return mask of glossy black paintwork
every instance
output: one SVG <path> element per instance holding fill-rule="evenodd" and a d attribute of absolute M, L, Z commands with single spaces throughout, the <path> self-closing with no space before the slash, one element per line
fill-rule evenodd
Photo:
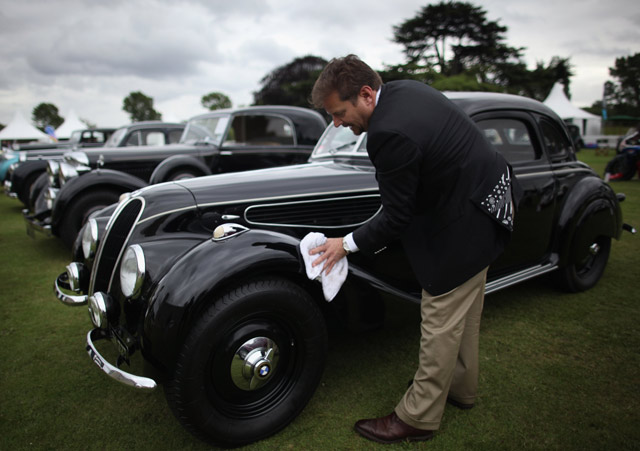
<path fill-rule="evenodd" d="M 145 200 L 144 211 L 128 242 L 142 245 L 148 265 L 148 271 L 137 317 L 126 325 L 131 332 L 139 334 L 146 357 L 161 367 L 170 368 L 192 317 L 197 316 L 199 309 L 226 288 L 248 278 L 266 274 L 290 278 L 319 298 L 318 284 L 306 280 L 297 244 L 306 233 L 319 230 L 315 225 L 258 225 L 249 223 L 245 217 L 248 206 L 297 202 L 304 200 L 335 201 L 347 197 L 377 194 L 377 187 L 373 168 L 365 154 L 344 156 L 338 155 L 311 159 L 307 164 L 256 171 L 211 176 L 150 186 L 132 194 Z M 570 241 L 581 217 L 587 217 L 590 209 L 596 208 L 598 217 L 587 225 L 615 238 L 619 237 L 621 226 L 620 210 L 613 191 L 587 166 L 577 161 L 573 150 L 554 159 L 549 157 L 538 128 L 539 120 L 552 121 L 564 135 L 567 131 L 558 117 L 540 103 L 512 96 L 473 93 L 450 95 L 474 120 L 493 114 L 500 116 L 514 115 L 528 122 L 532 139 L 540 157 L 534 161 L 512 162 L 515 175 L 525 192 L 516 216 L 516 226 L 511 244 L 506 251 L 491 267 L 490 279 L 536 264 L 572 258 L 565 242 Z M 340 296 L 331 304 L 336 305 L 349 301 L 344 293 L 363 292 L 362 287 L 375 287 L 409 298 L 419 296 L 419 289 L 399 246 L 393 244 L 374 258 L 367 258 L 356 253 L 349 257 L 351 272 Z M 221 242 L 211 240 L 213 228 L 225 221 L 247 226 L 250 231 Z M 109 292 L 126 309 L 133 307 L 121 297 L 117 279 Z M 322 230 L 327 236 L 342 236 L 355 228 L 350 226 Z M 101 211 L 100 216 L 108 216 L 115 207 Z"/>

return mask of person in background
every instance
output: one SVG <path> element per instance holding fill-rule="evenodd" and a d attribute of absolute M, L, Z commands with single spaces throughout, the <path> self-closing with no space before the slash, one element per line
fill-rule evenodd
<path fill-rule="evenodd" d="M 503 250 L 513 229 L 515 184 L 509 164 L 493 149 L 479 129 L 465 113 L 435 89 L 415 81 L 395 81 L 383 85 L 380 76 L 354 54 L 331 60 L 314 84 L 311 98 L 315 108 L 323 108 L 331 115 L 334 125 L 349 127 L 357 135 L 368 131 L 367 152 L 376 170 L 382 205 L 381 213 L 345 237 L 328 239 L 323 245 L 311 250 L 310 255 L 318 255 L 312 265 L 321 265 L 328 274 L 338 261 L 350 253 L 359 251 L 371 256 L 399 238 L 422 289 L 419 365 L 412 382 L 392 413 L 384 417 L 361 420 L 355 424 L 355 430 L 364 437 L 380 443 L 429 440 L 439 427 L 446 401 L 462 409 L 472 408 L 477 397 L 479 328 L 488 266 Z"/>

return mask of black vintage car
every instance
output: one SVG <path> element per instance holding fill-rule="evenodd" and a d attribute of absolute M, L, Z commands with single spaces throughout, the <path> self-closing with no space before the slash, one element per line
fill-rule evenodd
<path fill-rule="evenodd" d="M 66 155 L 63 162 L 48 164 L 49 178 L 25 216 L 28 231 L 35 229 L 59 236 L 70 248 L 80 228 L 90 213 L 116 202 L 121 194 L 135 190 L 150 184 L 226 172 L 246 170 L 306 162 L 327 123 L 319 113 L 309 109 L 289 106 L 257 106 L 253 107 L 220 110 L 195 117 L 189 120 L 179 142 L 173 145 L 158 147 L 134 147 L 110 150 L 103 153 L 97 151 L 75 152 Z"/>
<path fill-rule="evenodd" d="M 46 180 L 42 179 L 37 185 L 38 177 L 45 173 L 49 163 L 60 161 L 67 152 L 74 151 L 81 151 L 87 154 L 96 155 L 95 159 L 98 160 L 99 155 L 106 155 L 116 148 L 128 148 L 132 146 L 160 146 L 178 142 L 184 129 L 184 124 L 153 121 L 142 121 L 121 127 L 114 131 L 109 132 L 110 136 L 103 145 L 76 145 L 71 148 L 36 149 L 19 152 L 20 162 L 11 168 L 4 184 L 5 193 L 12 197 L 16 197 L 28 208 L 31 204 L 31 200 L 36 198 Z M 97 141 L 100 135 L 91 133 L 87 139 Z M 38 189 L 35 193 L 31 190 L 35 185 Z M 105 128 L 102 133 L 107 133 Z"/>
<path fill-rule="evenodd" d="M 325 302 L 320 283 L 307 278 L 299 245 L 304 235 L 313 231 L 341 237 L 377 214 L 381 207 L 375 172 L 366 154 L 366 135 L 356 136 L 348 129 L 328 127 L 307 164 L 158 184 L 127 195 L 119 203 L 96 213 L 83 228 L 74 246 L 74 260 L 55 282 L 57 297 L 66 305 L 88 304 L 93 327 L 86 336 L 88 356 L 111 378 L 142 390 L 150 390 L 162 383 L 169 405 L 183 425 L 199 437 L 218 445 L 237 446 L 264 438 L 285 427 L 302 411 L 320 381 L 327 352 L 326 316 L 343 318 L 344 324 L 358 329 L 382 324 L 381 293 L 418 303 L 421 293 L 399 245 L 391 245 L 371 259 L 357 253 L 348 256 L 349 275 L 333 302 Z M 623 228 L 618 196 L 588 166 L 578 161 L 565 125 L 552 111 L 537 101 L 509 95 L 454 92 L 449 96 L 474 119 L 492 143 L 511 163 L 524 192 L 510 246 L 489 271 L 488 293 L 552 271 L 569 291 L 585 290 L 597 283 L 605 268 L 613 239 L 620 239 Z M 141 360 L 147 365 L 143 373 L 120 367 Z"/>

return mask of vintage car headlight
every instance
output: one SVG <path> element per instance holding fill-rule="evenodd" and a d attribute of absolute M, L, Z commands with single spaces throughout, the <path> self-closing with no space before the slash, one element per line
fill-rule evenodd
<path fill-rule="evenodd" d="M 48 175 L 49 181 L 49 185 L 52 187 L 58 187 L 58 178 L 60 163 L 56 161 L 50 161 L 47 163 L 47 167 L 46 171 Z"/>
<path fill-rule="evenodd" d="M 128 247 L 124 254 L 120 268 L 120 282 L 122 294 L 128 298 L 137 298 L 140 294 L 145 275 L 145 262 L 144 253 L 140 245 L 135 244 Z"/>
<path fill-rule="evenodd" d="M 83 254 L 85 259 L 90 260 L 94 257 L 96 252 L 99 240 L 99 234 L 97 222 L 95 219 L 89 219 L 83 228 L 82 235 L 82 248 Z"/>
<path fill-rule="evenodd" d="M 118 312 L 117 310 L 117 306 L 111 297 L 107 294 L 101 292 L 97 292 L 88 297 L 88 309 L 91 320 L 95 327 L 103 329 L 107 328 L 110 320 L 115 321 Z"/>
<path fill-rule="evenodd" d="M 63 162 L 59 164 L 59 172 L 58 176 L 59 186 L 61 187 L 70 179 L 78 176 L 79 174 L 76 168 L 67 163 Z"/>
<path fill-rule="evenodd" d="M 89 284 L 89 271 L 85 265 L 77 262 L 73 262 L 66 266 L 66 271 L 68 279 L 69 286 L 72 291 L 76 293 L 81 293 L 86 292 Z"/>

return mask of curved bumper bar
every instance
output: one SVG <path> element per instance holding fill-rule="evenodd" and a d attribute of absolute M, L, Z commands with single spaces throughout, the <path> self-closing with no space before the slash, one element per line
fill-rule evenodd
<path fill-rule="evenodd" d="M 39 221 L 34 215 L 30 214 L 29 209 L 23 209 L 22 212 L 25 223 L 27 235 L 32 238 L 36 238 L 36 233 L 40 233 L 47 237 L 52 237 L 53 235 L 51 225 L 44 221 Z"/>
<path fill-rule="evenodd" d="M 87 344 L 86 349 L 90 357 L 96 364 L 106 375 L 115 380 L 126 385 L 145 391 L 152 391 L 157 387 L 157 383 L 153 379 L 134 375 L 126 372 L 108 363 L 100 354 L 95 347 L 93 342 L 103 339 L 109 339 L 108 333 L 100 329 L 92 329 L 87 335 Z"/>
<path fill-rule="evenodd" d="M 68 282 L 68 276 L 66 272 L 59 274 L 54 283 L 54 287 L 56 296 L 60 301 L 67 305 L 72 306 L 76 306 L 83 305 L 87 304 L 88 295 L 70 295 L 62 291 L 62 289 L 70 289 Z"/>

